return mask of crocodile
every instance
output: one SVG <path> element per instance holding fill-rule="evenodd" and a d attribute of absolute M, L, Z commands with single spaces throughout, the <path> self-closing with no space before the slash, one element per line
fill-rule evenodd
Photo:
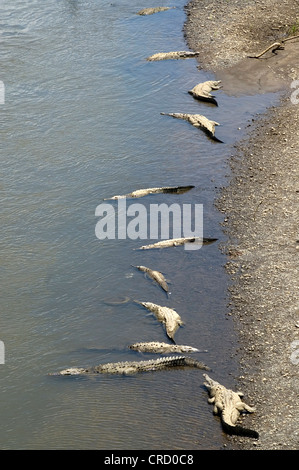
<path fill-rule="evenodd" d="M 210 370 L 209 367 L 197 360 L 195 360 L 185 356 L 175 356 L 171 357 L 161 357 L 161 358 L 143 361 L 128 361 L 122 362 L 101 364 L 97 366 L 87 367 L 88 368 L 80 367 L 71 367 L 49 375 L 74 375 L 97 374 L 115 374 L 128 375 L 143 372 L 161 370 L 165 370 L 174 367 L 191 367 L 206 370 Z"/>
<path fill-rule="evenodd" d="M 213 90 L 218 90 L 222 87 L 220 85 L 221 81 L 217 81 L 206 81 L 197 85 L 191 90 L 187 92 L 192 95 L 195 98 L 199 100 L 212 102 L 213 103 L 217 105 L 217 101 L 216 101 L 214 96 L 210 93 Z"/>
<path fill-rule="evenodd" d="M 152 279 L 167 293 L 169 292 L 169 290 L 167 282 L 165 278 L 162 273 L 156 270 L 153 270 L 145 266 L 141 266 L 133 266 L 135 267 L 139 270 L 145 273 Z"/>
<path fill-rule="evenodd" d="M 193 58 L 198 56 L 200 52 L 194 51 L 195 52 L 189 51 L 172 51 L 174 52 L 157 53 L 150 56 L 145 60 L 150 61 L 158 61 L 162 60 L 175 59 L 175 60 L 180 59 Z"/>
<path fill-rule="evenodd" d="M 179 327 L 183 325 L 183 323 L 180 316 L 175 310 L 165 306 L 161 306 L 157 304 L 150 302 L 141 302 L 135 300 L 135 302 L 141 305 L 147 309 L 155 315 L 158 321 L 165 325 L 166 332 L 168 337 L 174 342 L 174 336 Z"/>
<path fill-rule="evenodd" d="M 137 12 L 137 14 L 141 16 L 152 15 L 152 14 L 160 12 L 170 10 L 168 9 L 176 8 L 174 7 L 154 7 L 150 8 L 145 8 Z"/>
<path fill-rule="evenodd" d="M 130 193 L 123 195 L 116 195 L 110 198 L 106 198 L 105 200 L 111 200 L 129 198 L 138 198 L 146 196 L 150 194 L 166 193 L 175 194 L 181 194 L 186 192 L 190 190 L 195 187 L 192 185 L 188 185 L 188 186 L 166 187 L 158 187 L 141 189 L 135 190 Z"/>
<path fill-rule="evenodd" d="M 160 241 L 153 244 L 144 245 L 139 248 L 140 249 L 155 249 L 180 246 L 185 244 L 188 243 L 199 243 L 205 245 L 206 245 L 214 242 L 218 240 L 215 238 L 210 238 L 190 237 L 184 237 L 180 238 L 170 239 Z"/>
<path fill-rule="evenodd" d="M 245 428 L 236 424 L 241 412 L 253 413 L 256 410 L 242 401 L 243 393 L 239 392 L 235 392 L 227 388 L 210 378 L 207 374 L 203 374 L 205 380 L 204 384 L 208 390 L 209 396 L 208 402 L 214 405 L 213 410 L 214 414 L 220 415 L 222 424 L 224 431 L 230 434 L 238 435 L 255 438 L 260 437 L 257 431 Z"/>
<path fill-rule="evenodd" d="M 184 345 L 170 344 L 163 342 L 151 341 L 153 342 L 141 342 L 135 343 L 129 346 L 130 349 L 141 352 L 156 353 L 182 353 L 203 352 L 208 352 L 206 351 L 201 351 L 198 349 L 190 346 Z"/>
<path fill-rule="evenodd" d="M 211 120 L 200 114 L 173 113 L 166 113 L 162 112 L 159 114 L 163 115 L 170 116 L 174 118 L 185 120 L 192 124 L 194 127 L 202 129 L 206 134 L 214 140 L 221 142 L 215 135 L 215 126 L 219 126 L 220 124 L 218 122 Z"/>

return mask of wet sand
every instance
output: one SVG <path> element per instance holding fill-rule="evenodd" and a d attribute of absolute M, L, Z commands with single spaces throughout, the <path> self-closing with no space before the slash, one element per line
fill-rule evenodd
<path fill-rule="evenodd" d="M 297 33 L 294 25 L 299 12 L 299 1 L 260 1 L 192 0 L 186 8 L 187 20 L 184 32 L 190 49 L 201 51 L 198 59 L 199 67 L 215 72 L 215 80 L 222 80 L 223 90 L 230 95 L 252 94 L 276 91 L 281 93 L 281 104 L 249 123 L 246 138 L 235 146 L 228 158 L 229 175 L 226 187 L 222 189 L 216 204 L 223 215 L 223 228 L 227 241 L 222 248 L 227 256 L 226 270 L 231 278 L 230 297 L 230 310 L 239 340 L 240 374 L 235 387 L 242 389 L 247 403 L 256 405 L 256 413 L 245 418 L 244 425 L 260 432 L 260 440 L 236 437 L 229 437 L 229 446 L 239 449 L 284 450 L 297 450 L 299 446 L 299 278 L 298 274 L 299 256 L 299 109 L 299 76 L 299 39 L 286 42 L 284 50 L 278 50 L 276 54 L 270 51 L 259 59 L 251 59 L 246 56 L 258 54 L 275 41 Z"/>

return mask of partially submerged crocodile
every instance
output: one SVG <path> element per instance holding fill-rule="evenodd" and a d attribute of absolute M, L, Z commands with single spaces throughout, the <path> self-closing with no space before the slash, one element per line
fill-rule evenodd
<path fill-rule="evenodd" d="M 86 368 L 74 367 L 68 368 L 49 375 L 74 375 L 97 374 L 119 374 L 128 375 L 143 372 L 161 370 L 165 370 L 174 367 L 192 367 L 206 370 L 210 370 L 209 367 L 199 361 L 183 356 L 176 356 L 172 357 L 163 357 L 154 360 L 140 361 L 131 361 L 103 364 Z"/>
<path fill-rule="evenodd" d="M 173 52 L 157 53 L 150 56 L 145 60 L 150 61 L 156 61 L 172 59 L 180 59 L 193 58 L 198 56 L 200 52 L 186 51 L 171 51 Z"/>
<path fill-rule="evenodd" d="M 183 238 L 179 238 L 164 240 L 151 244 L 141 246 L 139 249 L 155 249 L 180 246 L 183 245 L 190 243 L 196 243 L 206 245 L 214 242 L 218 240 L 214 238 L 186 237 L 181 237 Z"/>
<path fill-rule="evenodd" d="M 206 81 L 202 83 L 200 83 L 190 90 L 187 92 L 190 94 L 195 98 L 199 100 L 211 102 L 217 105 L 217 103 L 214 96 L 210 93 L 213 90 L 218 90 L 222 87 L 220 85 L 221 81 Z"/>
<path fill-rule="evenodd" d="M 106 198 L 105 200 L 110 200 L 128 198 L 138 198 L 146 196 L 150 194 L 166 193 L 175 194 L 181 194 L 186 192 L 190 190 L 195 187 L 192 185 L 188 185 L 188 186 L 166 187 L 158 187 L 141 189 L 135 190 L 130 193 L 123 195 L 116 195 L 110 198 Z"/>
<path fill-rule="evenodd" d="M 252 413 L 256 410 L 243 402 L 242 403 L 241 397 L 243 397 L 243 393 L 239 392 L 235 392 L 226 388 L 217 382 L 210 378 L 207 374 L 203 374 L 205 380 L 204 384 L 208 390 L 210 398 L 209 397 L 208 402 L 214 405 L 213 410 L 214 414 L 220 415 L 223 428 L 228 434 L 242 435 L 247 437 L 258 438 L 259 436 L 258 432 L 243 427 L 236 424 L 239 417 L 242 412 Z"/>
<path fill-rule="evenodd" d="M 161 115 L 171 116 L 171 117 L 180 119 L 185 120 L 192 124 L 194 127 L 202 129 L 206 134 L 214 140 L 221 142 L 216 136 L 215 138 L 215 126 L 219 126 L 220 124 L 215 121 L 211 120 L 200 114 L 175 113 L 165 113 L 161 112 Z"/>
<path fill-rule="evenodd" d="M 179 327 L 183 325 L 183 322 L 179 314 L 175 310 L 165 306 L 161 306 L 157 304 L 150 302 L 146 302 L 134 301 L 147 309 L 155 315 L 158 321 L 165 325 L 166 332 L 168 337 L 174 342 L 174 336 Z"/>
<path fill-rule="evenodd" d="M 174 7 L 154 7 L 150 8 L 145 8 L 139 11 L 138 12 L 137 14 L 141 16 L 150 15 L 160 12 L 170 10 L 168 9 L 176 8 Z"/>
<path fill-rule="evenodd" d="M 156 353 L 182 353 L 203 352 L 207 351 L 200 351 L 196 348 L 190 346 L 184 345 L 170 344 L 163 342 L 151 341 L 153 342 L 141 342 L 135 343 L 129 346 L 130 349 L 141 352 Z"/>
<path fill-rule="evenodd" d="M 152 279 L 167 293 L 169 292 L 169 290 L 167 282 L 165 278 L 162 273 L 156 270 L 153 270 L 145 266 L 139 265 L 141 266 L 135 266 L 137 269 L 145 273 Z"/>

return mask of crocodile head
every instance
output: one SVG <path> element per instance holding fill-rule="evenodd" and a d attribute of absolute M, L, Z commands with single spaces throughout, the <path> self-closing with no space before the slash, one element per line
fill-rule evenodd
<path fill-rule="evenodd" d="M 59 372 L 58 375 L 79 375 L 85 372 L 86 370 L 83 368 L 72 367 L 67 369 L 66 369 Z"/>
<path fill-rule="evenodd" d="M 203 376 L 206 382 L 205 381 L 205 386 L 209 388 L 211 388 L 214 382 L 207 374 L 203 374 Z"/>

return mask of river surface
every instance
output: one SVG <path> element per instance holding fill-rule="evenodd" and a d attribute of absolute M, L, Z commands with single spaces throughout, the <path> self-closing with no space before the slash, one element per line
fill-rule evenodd
<path fill-rule="evenodd" d="M 175 308 L 185 323 L 175 336 L 177 344 L 187 344 L 209 351 L 192 355 L 210 366 L 214 378 L 233 386 L 238 371 L 237 344 L 227 306 L 228 280 L 224 270 L 225 258 L 218 246 L 225 238 L 220 225 L 222 217 L 213 206 L 219 187 L 226 183 L 227 161 L 233 145 L 242 135 L 255 114 L 263 112 L 276 99 L 274 95 L 227 97 L 221 90 L 216 91 L 219 107 L 196 101 L 186 92 L 197 84 L 214 76 L 198 70 L 196 59 L 150 62 L 145 59 L 153 53 L 187 49 L 182 30 L 185 19 L 184 1 L 153 1 L 149 6 L 173 6 L 177 8 L 145 17 L 135 14 L 149 3 L 132 0 L 109 2 L 101 0 L 0 1 L 0 80 L 5 84 L 5 103 L 0 105 L 1 204 L 0 311 L 0 338 L 5 347 L 5 363 L 0 365 L 0 449 L 219 449 L 226 440 L 207 400 L 201 370 L 172 370 L 140 374 L 135 376 L 57 377 L 49 374 L 70 366 L 85 366 L 115 361 L 148 359 L 154 356 L 132 352 L 127 346 L 138 341 L 168 341 L 162 325 L 132 300 L 149 301 Z M 117 239 L 99 240 L 95 234 L 97 205 L 115 194 L 125 194 L 140 187 L 194 185 L 192 190 L 181 195 L 161 194 L 137 200 L 146 207 L 152 203 L 203 204 L 203 230 L 205 236 L 218 238 L 217 242 L 189 252 L 182 247 L 152 251 L 136 250 L 145 240 Z M 163 116 L 161 112 L 201 113 L 221 124 L 215 133 L 224 143 L 215 142 L 186 122 Z M 131 266 L 141 264 L 162 271 L 171 282 L 170 297 Z"/>

